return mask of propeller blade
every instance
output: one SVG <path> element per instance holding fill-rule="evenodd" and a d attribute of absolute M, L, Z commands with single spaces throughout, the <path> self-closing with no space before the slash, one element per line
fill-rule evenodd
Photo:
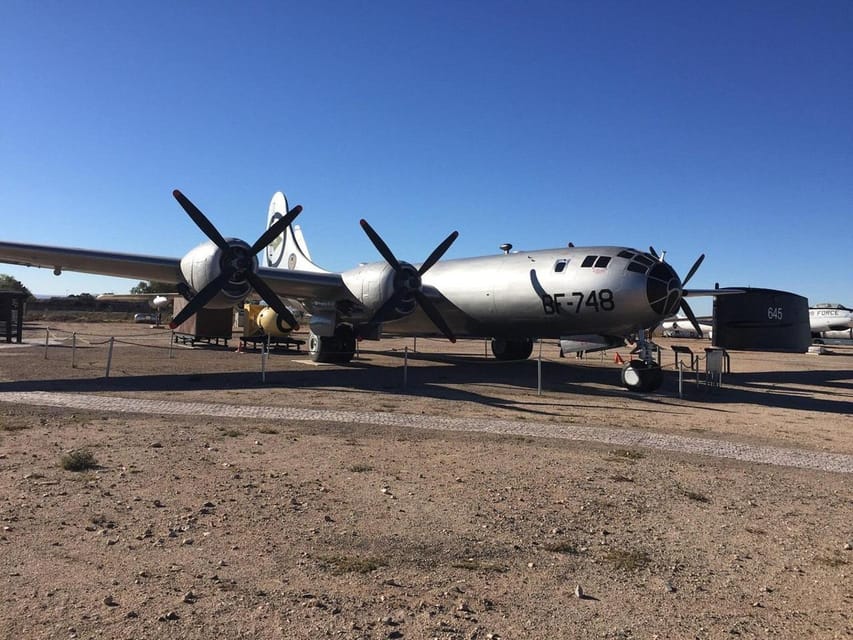
<path fill-rule="evenodd" d="M 703 333 L 699 324 L 692 310 L 686 300 L 682 298 L 680 304 L 680 308 L 689 319 L 693 327 L 696 331 L 699 338 L 703 338 Z"/>
<path fill-rule="evenodd" d="M 682 282 L 682 287 L 687 284 L 687 283 L 692 277 L 698 269 L 705 257 L 705 254 L 701 254 L 689 271 L 685 278 Z"/>
<path fill-rule="evenodd" d="M 377 323 L 384 322 L 387 317 L 392 317 L 392 313 L 400 301 L 400 296 L 410 294 L 414 296 L 416 301 L 437 328 L 452 342 L 456 342 L 456 338 L 445 321 L 431 301 L 418 289 L 411 288 L 409 284 L 405 288 L 394 292 L 391 296 L 374 315 L 371 321 Z M 363 218 L 360 223 L 366 234 L 382 256 L 397 274 L 402 274 L 403 268 L 390 249 L 377 233 Z M 454 231 L 439 245 L 433 251 L 418 271 L 418 277 L 422 275 L 436 263 L 448 249 L 458 236 L 458 232 Z"/>
<path fill-rule="evenodd" d="M 384 303 L 371 319 L 371 323 L 380 323 L 385 322 L 387 318 L 391 317 L 392 313 L 399 301 L 398 299 L 398 295 L 395 293 Z"/>
<path fill-rule="evenodd" d="M 251 247 L 252 255 L 256 254 L 264 248 L 284 231 L 302 211 L 301 205 L 297 205 L 264 232 Z"/>
<path fill-rule="evenodd" d="M 414 294 L 417 301 L 423 310 L 437 328 L 448 338 L 451 343 L 455 343 L 456 339 L 450 328 L 431 301 L 420 291 L 415 291 Z"/>
<path fill-rule="evenodd" d="M 172 320 L 169 324 L 170 329 L 174 329 L 180 325 L 201 309 L 211 300 L 216 296 L 233 274 L 232 270 L 226 270 L 213 280 L 206 285 L 199 293 L 195 295 L 181 311 Z"/>
<path fill-rule="evenodd" d="M 658 253 L 656 251 L 653 246 L 649 246 L 649 250 L 652 256 L 653 256 L 658 259 L 660 259 L 660 257 Z"/>
<path fill-rule="evenodd" d="M 279 316 L 283 319 L 290 325 L 292 329 L 296 329 L 299 325 L 296 319 L 279 297 L 267 284 L 263 279 L 252 272 L 247 272 L 246 277 L 257 293 L 259 293 L 264 301 L 277 312 Z"/>
<path fill-rule="evenodd" d="M 400 264 L 389 248 L 381 238 L 367 222 L 367 221 L 363 219 L 359 221 L 366 234 L 382 256 L 392 267 L 396 271 L 400 271 Z"/>
<path fill-rule="evenodd" d="M 422 275 L 436 263 L 450 247 L 459 235 L 458 231 L 454 231 L 435 249 L 421 266 L 418 271 L 419 275 Z"/>
<path fill-rule="evenodd" d="M 228 245 L 224 238 L 202 212 L 185 196 L 178 190 L 178 189 L 174 189 L 173 195 L 182 207 L 199 228 L 203 231 L 203 233 L 221 249 L 226 250 Z"/>

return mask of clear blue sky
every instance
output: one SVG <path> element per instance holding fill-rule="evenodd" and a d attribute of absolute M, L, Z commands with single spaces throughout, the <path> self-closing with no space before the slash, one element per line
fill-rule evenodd
<path fill-rule="evenodd" d="M 357 224 L 366 217 L 402 260 L 420 261 L 454 228 L 461 236 L 446 257 L 494 253 L 503 241 L 524 249 L 586 244 L 653 245 L 683 274 L 702 251 L 708 257 L 690 286 L 747 285 L 791 290 L 816 301 L 853 302 L 853 5 L 850 1 L 654 2 L 351 1 L 331 2 L 77 2 L 5 0 L 0 15 L 0 231 L 2 240 L 84 247 L 179 257 L 204 239 L 170 195 L 177 186 L 196 202 L 224 233 L 253 241 L 263 231 L 269 198 L 278 189 L 306 208 L 300 220 L 316 262 L 336 271 L 379 257 Z M 0 265 L 0 273 L 10 273 L 38 294 L 124 292 L 136 282 Z M 696 301 L 698 313 L 711 305 Z"/>

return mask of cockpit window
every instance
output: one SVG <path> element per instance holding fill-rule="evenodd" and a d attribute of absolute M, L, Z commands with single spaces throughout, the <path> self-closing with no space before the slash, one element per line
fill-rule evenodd
<path fill-rule="evenodd" d="M 623 250 L 618 253 L 618 257 L 624 258 L 629 260 L 633 258 L 635 255 L 632 251 Z"/>
<path fill-rule="evenodd" d="M 600 256 L 596 261 L 594 266 L 597 268 L 606 268 L 611 260 L 611 257 L 607 256 Z"/>
<path fill-rule="evenodd" d="M 583 261 L 581 265 L 582 268 L 587 268 L 592 267 L 596 260 L 597 256 L 586 256 Z"/>
<path fill-rule="evenodd" d="M 560 273 L 564 271 L 568 261 L 567 259 L 558 259 L 554 266 L 554 270 L 556 273 Z"/>

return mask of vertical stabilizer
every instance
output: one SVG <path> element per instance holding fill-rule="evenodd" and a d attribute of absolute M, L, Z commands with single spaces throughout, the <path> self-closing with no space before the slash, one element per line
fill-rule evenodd
<path fill-rule="evenodd" d="M 283 233 L 270 242 L 264 253 L 266 267 L 326 273 L 328 271 L 323 269 L 312 262 L 301 229 L 298 225 L 289 225 Z M 268 212 L 267 229 L 287 213 L 288 207 L 286 199 L 282 192 L 276 192 L 272 198 Z"/>

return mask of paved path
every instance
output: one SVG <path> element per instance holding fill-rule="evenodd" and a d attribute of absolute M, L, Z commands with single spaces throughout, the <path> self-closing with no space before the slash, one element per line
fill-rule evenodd
<path fill-rule="evenodd" d="M 257 418 L 274 421 L 312 421 L 367 424 L 439 430 L 479 432 L 554 438 L 602 443 L 619 446 L 632 446 L 798 468 L 853 474 L 853 456 L 797 449 L 787 449 L 626 429 L 492 419 L 476 419 L 375 412 L 348 411 L 262 406 L 252 406 L 139 399 L 96 395 L 46 392 L 0 392 L 0 402 L 71 408 L 84 410 L 161 415 L 187 415 L 236 418 Z"/>

